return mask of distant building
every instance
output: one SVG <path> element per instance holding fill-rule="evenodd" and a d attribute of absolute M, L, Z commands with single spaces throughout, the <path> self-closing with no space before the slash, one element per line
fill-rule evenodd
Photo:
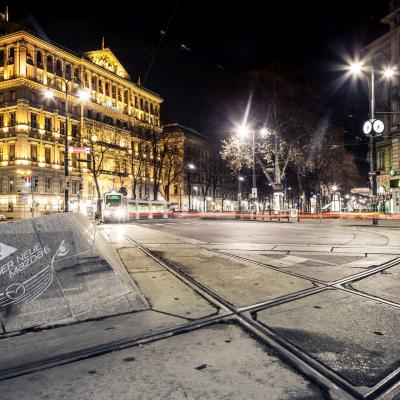
<path fill-rule="evenodd" d="M 232 177 L 230 172 L 218 153 L 218 143 L 213 139 L 208 136 L 193 129 L 177 124 L 164 125 L 164 131 L 182 135 L 184 143 L 184 174 L 181 185 L 175 185 L 175 196 L 180 210 L 210 211 L 233 210 L 236 205 L 236 177 Z"/>

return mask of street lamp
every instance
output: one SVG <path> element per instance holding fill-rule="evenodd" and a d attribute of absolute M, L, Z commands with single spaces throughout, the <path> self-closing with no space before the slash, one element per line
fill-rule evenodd
<path fill-rule="evenodd" d="M 72 80 L 68 80 L 61 77 L 53 77 L 48 80 L 48 86 L 55 80 L 63 82 L 65 89 L 65 131 L 64 138 L 65 136 L 64 144 L 65 148 L 64 157 L 64 174 L 65 178 L 64 199 L 64 212 L 69 212 L 69 189 L 67 180 L 69 175 L 69 158 L 68 154 L 69 150 L 68 133 L 68 97 L 69 93 L 68 88 L 69 84 L 74 82 Z M 90 95 L 86 89 L 80 88 L 77 93 L 78 98 L 83 102 L 90 99 Z M 54 93 L 48 87 L 43 93 L 45 98 L 50 99 L 54 99 Z M 80 84 L 84 86 L 81 81 L 77 79 Z"/>
<path fill-rule="evenodd" d="M 371 151 L 370 174 L 372 180 L 371 184 L 372 190 L 372 212 L 377 213 L 377 186 L 376 163 L 377 156 L 376 143 L 376 136 L 382 134 L 384 129 L 384 123 L 378 119 L 375 119 L 375 73 L 372 54 L 369 55 L 370 60 L 370 64 L 367 68 L 363 62 L 355 62 L 350 65 L 349 70 L 352 75 L 356 76 L 361 74 L 365 70 L 369 70 L 370 76 L 370 119 L 364 123 L 363 129 L 364 133 L 371 138 Z M 382 76 L 386 79 L 391 79 L 396 73 L 396 68 L 391 66 L 386 66 L 382 72 Z M 373 222 L 374 226 L 378 224 L 378 219 L 374 214 Z"/>
<path fill-rule="evenodd" d="M 188 179 L 188 200 L 189 204 L 188 207 L 188 211 L 192 210 L 191 209 L 191 171 L 195 170 L 196 168 L 194 164 L 190 163 L 188 165 L 187 163 Z"/>

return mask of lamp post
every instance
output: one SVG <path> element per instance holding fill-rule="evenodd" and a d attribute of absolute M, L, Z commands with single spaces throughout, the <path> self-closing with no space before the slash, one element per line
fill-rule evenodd
<path fill-rule="evenodd" d="M 238 211 L 242 210 L 241 209 L 241 184 L 244 180 L 244 177 L 240 176 L 240 172 L 241 170 L 239 168 L 238 183 L 238 197 L 237 195 L 238 201 Z"/>
<path fill-rule="evenodd" d="M 187 165 L 188 177 L 188 207 L 189 205 L 188 211 L 192 210 L 191 209 L 191 171 L 195 169 L 196 168 L 194 164 L 190 163 Z"/>
<path fill-rule="evenodd" d="M 64 83 L 65 91 L 64 90 L 65 98 L 65 130 L 64 134 L 65 138 L 64 143 L 65 148 L 64 161 L 64 174 L 65 178 L 64 199 L 64 212 L 69 212 L 69 188 L 68 186 L 69 182 L 67 182 L 69 175 L 69 158 L 68 154 L 69 150 L 68 133 L 68 98 L 69 92 L 68 87 L 70 83 L 75 83 L 71 80 L 68 80 L 61 77 L 53 77 L 48 80 L 48 86 L 56 79 Z M 89 93 L 81 88 L 78 91 L 78 96 L 81 101 L 85 101 L 89 99 Z M 55 94 L 51 91 L 49 86 L 44 93 L 44 96 L 48 99 L 53 99 Z M 83 86 L 82 82 L 78 79 L 78 82 Z"/>
<path fill-rule="evenodd" d="M 371 149 L 370 158 L 370 169 L 372 196 L 372 211 L 374 214 L 373 221 L 373 225 L 378 225 L 378 218 L 376 218 L 377 208 L 377 177 L 376 166 L 377 152 L 376 145 L 377 137 L 383 133 L 384 125 L 382 121 L 378 119 L 375 119 L 375 72 L 373 60 L 373 56 L 369 53 L 368 57 L 370 62 L 369 66 L 365 66 L 363 62 L 355 62 L 350 65 L 349 71 L 354 76 L 358 76 L 365 70 L 369 70 L 370 76 L 370 119 L 365 122 L 363 128 L 364 133 L 368 136 L 370 136 Z M 382 76 L 386 79 L 390 79 L 395 75 L 396 71 L 395 67 L 387 66 L 382 72 Z"/>

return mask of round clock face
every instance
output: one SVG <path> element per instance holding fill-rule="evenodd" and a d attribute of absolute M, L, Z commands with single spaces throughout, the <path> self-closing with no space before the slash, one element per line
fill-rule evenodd
<path fill-rule="evenodd" d="M 368 135 L 369 134 L 371 133 L 372 129 L 373 125 L 372 127 L 372 122 L 369 120 L 365 122 L 363 126 L 363 132 Z"/>
<path fill-rule="evenodd" d="M 373 124 L 373 128 L 374 132 L 379 134 L 383 132 L 384 130 L 384 125 L 383 121 L 379 120 L 375 120 Z"/>

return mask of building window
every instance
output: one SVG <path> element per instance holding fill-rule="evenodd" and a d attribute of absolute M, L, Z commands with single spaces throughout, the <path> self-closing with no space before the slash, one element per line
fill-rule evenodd
<path fill-rule="evenodd" d="M 15 91 L 11 91 L 10 93 L 11 101 L 15 101 L 16 99 L 16 93 Z"/>
<path fill-rule="evenodd" d="M 74 124 L 72 124 L 72 136 L 73 138 L 77 138 L 78 136 L 78 125 Z"/>
<path fill-rule="evenodd" d="M 31 157 L 30 157 L 32 162 L 37 162 L 37 145 L 31 145 L 30 148 L 31 153 Z"/>
<path fill-rule="evenodd" d="M 0 114 L 0 127 L 3 127 L 4 125 L 3 114 Z"/>
<path fill-rule="evenodd" d="M 30 65 L 33 65 L 33 59 L 32 52 L 29 50 L 27 50 L 26 57 L 26 63 Z"/>
<path fill-rule="evenodd" d="M 73 68 L 73 79 L 75 83 L 79 83 L 79 69 L 77 68 Z"/>
<path fill-rule="evenodd" d="M 110 96 L 110 83 L 108 82 L 106 82 L 105 85 L 106 96 Z"/>
<path fill-rule="evenodd" d="M 13 176 L 9 176 L 8 179 L 8 191 L 10 192 L 14 192 L 14 181 L 15 181 Z"/>
<path fill-rule="evenodd" d="M 64 166 L 65 160 L 65 152 L 61 150 L 60 153 L 60 163 L 63 167 Z"/>
<path fill-rule="evenodd" d="M 1 163 L 4 159 L 3 148 L 3 146 L 0 146 L 0 161 Z M 1 176 L 0 178 L 1 180 Z"/>
<path fill-rule="evenodd" d="M 101 80 L 99 80 L 99 88 L 98 86 L 99 93 L 103 94 L 103 81 Z"/>
<path fill-rule="evenodd" d="M 47 70 L 48 72 L 53 73 L 53 59 L 51 55 L 48 55 L 47 58 Z"/>
<path fill-rule="evenodd" d="M 10 64 L 14 64 L 14 47 L 10 47 L 12 48 L 9 48 L 8 53 L 8 58 L 7 63 Z"/>
<path fill-rule="evenodd" d="M 3 67 L 4 65 L 4 59 L 5 57 L 4 50 L 0 50 L 0 67 Z"/>
<path fill-rule="evenodd" d="M 48 177 L 45 177 L 45 192 L 49 193 L 50 192 L 52 191 L 52 179 Z"/>
<path fill-rule="evenodd" d="M 46 117 L 45 120 L 45 130 L 47 131 L 51 131 L 52 126 L 51 122 L 51 118 Z"/>
<path fill-rule="evenodd" d="M 76 195 L 77 193 L 78 195 L 79 187 L 79 181 L 73 180 L 72 179 L 71 184 L 72 194 Z"/>
<path fill-rule="evenodd" d="M 67 80 L 70 80 L 71 78 L 71 65 L 69 64 L 65 64 L 65 76 Z"/>
<path fill-rule="evenodd" d="M 9 147 L 9 161 L 15 161 L 15 144 L 10 144 Z"/>
<path fill-rule="evenodd" d="M 51 149 L 47 147 L 45 149 L 45 162 L 46 164 L 50 164 L 51 162 Z"/>
<path fill-rule="evenodd" d="M 60 133 L 61 135 L 65 135 L 65 122 L 60 122 Z"/>
<path fill-rule="evenodd" d="M 97 90 L 97 78 L 94 76 L 92 76 L 91 85 L 91 89 L 93 90 Z"/>
<path fill-rule="evenodd" d="M 62 64 L 61 60 L 57 59 L 56 62 L 56 75 L 61 76 L 62 76 Z"/>
<path fill-rule="evenodd" d="M 37 127 L 37 114 L 33 113 L 31 113 L 31 124 L 30 122 L 31 128 L 32 128 L 36 129 Z"/>
<path fill-rule="evenodd" d="M 73 168 L 77 168 L 77 156 L 76 154 L 72 154 L 72 161 L 71 159 L 72 166 Z"/>
<path fill-rule="evenodd" d="M 17 113 L 13 112 L 11 113 L 10 114 L 10 126 L 15 126 L 16 124 L 16 114 Z"/>
<path fill-rule="evenodd" d="M 43 64 L 43 55 L 41 51 L 37 51 L 36 56 L 36 66 L 41 69 L 43 69 L 44 65 Z"/>
<path fill-rule="evenodd" d="M 37 176 L 32 176 L 31 181 L 32 182 L 31 186 L 34 192 L 38 192 L 39 190 L 39 177 Z"/>

